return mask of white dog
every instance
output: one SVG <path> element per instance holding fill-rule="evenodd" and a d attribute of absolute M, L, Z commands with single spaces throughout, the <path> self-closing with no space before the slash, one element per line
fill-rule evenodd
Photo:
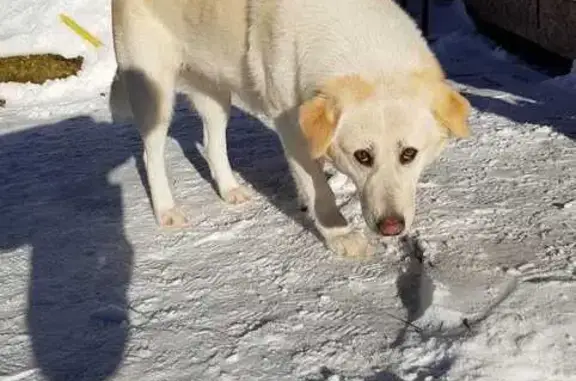
<path fill-rule="evenodd" d="M 360 197 L 364 216 L 369 228 L 385 236 L 400 235 L 408 230 L 414 218 L 416 185 L 422 170 L 440 154 L 449 136 L 464 137 L 469 134 L 467 123 L 469 103 L 446 83 L 444 73 L 411 18 L 391 0 L 113 0 L 113 30 L 119 71 L 113 89 L 124 89 L 144 143 L 146 169 L 155 213 L 160 225 L 167 227 L 185 227 L 187 220 L 175 201 L 166 175 L 164 155 L 165 141 L 172 113 L 175 88 L 182 87 L 203 120 L 206 156 L 221 197 L 229 203 L 245 202 L 249 197 L 247 189 L 239 184 L 231 169 L 227 155 L 225 132 L 232 102 L 260 119 L 279 134 L 296 184 L 328 246 L 339 253 L 353 256 L 365 254 L 371 249 L 366 236 L 350 227 L 337 208 L 334 197 L 317 160 L 326 158 L 354 181 Z"/>

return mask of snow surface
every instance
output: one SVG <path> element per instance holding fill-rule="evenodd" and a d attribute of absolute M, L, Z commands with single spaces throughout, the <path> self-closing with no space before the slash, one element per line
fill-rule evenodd
<path fill-rule="evenodd" d="M 107 0 L 0 0 L 0 55 L 52 51 L 69 56 L 85 55 L 86 66 L 79 76 L 40 85 L 0 84 L 0 97 L 7 101 L 0 115 L 0 380 L 141 380 L 283 380 L 374 381 L 410 380 L 576 381 L 576 157 L 574 106 L 573 77 L 552 79 L 534 71 L 473 32 L 457 1 L 452 7 L 435 9 L 435 20 L 460 20 L 435 29 L 439 34 L 434 47 L 455 84 L 467 95 L 474 107 L 471 139 L 453 143 L 421 180 L 415 233 L 409 241 L 384 243 L 375 258 L 365 261 L 338 258 L 325 249 L 296 205 L 294 191 L 276 136 L 253 119 L 235 111 L 229 131 L 231 160 L 244 182 L 255 190 L 251 203 L 233 208 L 222 203 L 212 189 L 207 167 L 196 145 L 202 139 L 199 119 L 179 102 L 166 152 L 175 191 L 187 210 L 194 228 L 168 233 L 157 230 L 141 178 L 140 142 L 133 126 L 110 124 L 106 95 L 115 67 L 110 38 L 110 6 Z M 330 179 L 345 214 L 361 225 L 362 221 L 352 184 L 338 173 Z M 59 23 L 59 13 L 64 11 L 106 43 L 98 52 Z"/>

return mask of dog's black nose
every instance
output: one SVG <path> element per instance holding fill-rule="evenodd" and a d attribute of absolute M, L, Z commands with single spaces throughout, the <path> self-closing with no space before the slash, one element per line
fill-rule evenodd
<path fill-rule="evenodd" d="M 396 216 L 390 216 L 382 219 L 378 224 L 378 229 L 383 236 L 395 236 L 400 234 L 404 231 L 405 227 L 405 222 L 404 218 Z"/>

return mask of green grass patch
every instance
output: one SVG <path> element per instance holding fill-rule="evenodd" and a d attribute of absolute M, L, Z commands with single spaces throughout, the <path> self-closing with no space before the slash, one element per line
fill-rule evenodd
<path fill-rule="evenodd" d="M 80 56 L 72 58 L 66 58 L 60 55 L 54 54 L 36 54 L 32 55 L 25 55 L 6 57 L 0 57 L 0 82 L 8 82 L 29 83 L 41 84 L 48 80 L 65 78 L 76 74 L 81 70 L 84 59 Z"/>

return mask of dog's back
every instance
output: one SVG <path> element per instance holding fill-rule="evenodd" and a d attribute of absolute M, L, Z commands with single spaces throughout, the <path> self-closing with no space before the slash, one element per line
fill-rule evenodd
<path fill-rule="evenodd" d="M 119 69 L 133 68 L 142 62 L 160 62 L 164 65 L 173 67 L 184 80 L 207 81 L 215 86 L 224 87 L 236 94 L 251 93 L 253 99 L 247 101 L 264 100 L 267 104 L 261 107 L 275 109 L 288 107 L 304 95 L 300 92 L 311 93 L 323 77 L 331 77 L 359 70 L 375 73 L 386 71 L 414 71 L 435 62 L 415 25 L 392 0 L 120 0 L 113 0 L 114 36 Z"/>

